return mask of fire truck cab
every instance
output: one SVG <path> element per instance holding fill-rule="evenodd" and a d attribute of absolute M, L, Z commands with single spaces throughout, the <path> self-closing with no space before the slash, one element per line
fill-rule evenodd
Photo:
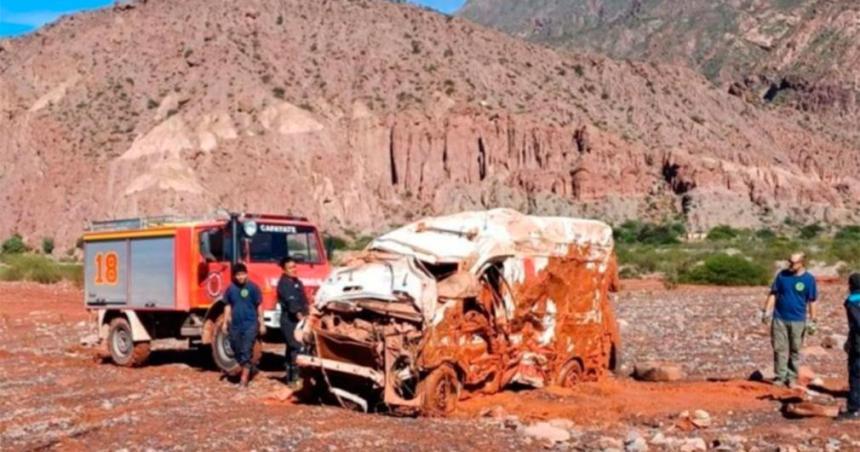
<path fill-rule="evenodd" d="M 279 330 L 280 314 L 276 293 L 277 282 L 282 272 L 278 264 L 283 257 L 295 259 L 310 301 L 330 270 L 328 258 L 317 228 L 305 218 L 288 216 L 247 214 L 225 214 L 202 218 L 162 217 L 93 222 L 84 234 L 85 280 L 84 301 L 87 309 L 97 312 L 102 351 L 120 366 L 140 366 L 149 358 L 151 341 L 162 339 L 186 339 L 194 347 L 211 352 L 215 365 L 226 373 L 233 373 L 238 370 L 227 336 L 222 330 L 224 305 L 222 298 L 231 281 L 231 267 L 239 261 L 247 265 L 250 279 L 260 287 L 263 295 L 264 321 L 268 331 L 266 338 L 282 340 Z M 255 349 L 255 358 L 259 359 L 262 349 L 259 343 Z"/>

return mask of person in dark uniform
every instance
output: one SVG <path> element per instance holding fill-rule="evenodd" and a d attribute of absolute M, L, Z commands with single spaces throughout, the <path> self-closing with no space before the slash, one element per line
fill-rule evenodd
<path fill-rule="evenodd" d="M 280 326 L 286 343 L 285 356 L 286 374 L 285 379 L 289 384 L 294 386 L 298 381 L 299 376 L 296 364 L 296 358 L 301 349 L 302 345 L 295 337 L 296 326 L 308 313 L 308 304 L 303 285 L 296 272 L 296 262 L 288 257 L 280 261 L 283 272 L 277 286 L 277 298 L 281 309 Z"/>
<path fill-rule="evenodd" d="M 846 409 L 838 415 L 838 420 L 860 420 L 860 273 L 852 273 L 849 278 L 849 294 L 845 301 L 845 306 L 849 330 L 848 337 L 844 347 L 847 354 L 849 382 L 849 391 Z"/>
<path fill-rule="evenodd" d="M 225 298 L 226 303 L 224 328 L 229 334 L 230 344 L 237 362 L 241 367 L 240 386 L 247 387 L 250 378 L 253 356 L 253 348 L 259 332 L 260 336 L 265 333 L 265 326 L 260 320 L 262 316 L 262 298 L 260 289 L 256 284 L 249 280 L 246 265 L 239 263 L 232 267 L 233 283 L 226 291 Z"/>

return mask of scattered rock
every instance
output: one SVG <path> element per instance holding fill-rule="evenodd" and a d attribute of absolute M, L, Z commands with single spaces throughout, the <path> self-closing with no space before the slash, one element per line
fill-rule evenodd
<path fill-rule="evenodd" d="M 496 406 L 484 408 L 479 414 L 482 417 L 487 417 L 495 419 L 501 419 L 505 417 L 507 413 L 501 406 L 497 405 Z"/>
<path fill-rule="evenodd" d="M 528 426 L 524 430 L 525 434 L 539 440 L 551 443 L 565 442 L 569 440 L 571 436 L 569 432 L 565 429 L 554 426 L 548 422 L 538 422 L 538 423 Z"/>
<path fill-rule="evenodd" d="M 652 438 L 651 437 L 650 443 L 654 445 L 660 446 L 664 445 L 668 443 L 668 441 L 665 436 L 662 432 L 656 432 Z"/>
<path fill-rule="evenodd" d="M 113 403 L 108 400 L 106 400 L 101 403 L 101 408 L 102 408 L 106 410 L 110 410 L 114 408 L 114 407 Z"/>
<path fill-rule="evenodd" d="M 835 418 L 838 414 L 839 410 L 839 406 L 832 406 L 824 405 L 812 402 L 800 402 L 786 405 L 785 410 L 786 414 L 796 417 L 828 417 Z"/>
<path fill-rule="evenodd" d="M 518 431 L 522 429 L 523 425 L 517 416 L 508 416 L 504 418 L 503 423 L 504 427 L 510 430 Z"/>
<path fill-rule="evenodd" d="M 605 451 L 614 449 L 615 450 L 623 450 L 624 446 L 623 442 L 619 439 L 604 436 L 600 438 L 597 442 L 598 448 L 599 448 Z"/>
<path fill-rule="evenodd" d="M 842 349 L 848 338 L 844 335 L 838 334 L 832 334 L 821 339 L 821 346 L 827 349 Z"/>
<path fill-rule="evenodd" d="M 635 365 L 633 377 L 641 381 L 660 382 L 668 382 L 681 380 L 685 377 L 685 373 L 679 366 L 668 363 L 647 362 Z"/>
<path fill-rule="evenodd" d="M 705 441 L 701 438 L 690 438 L 683 441 L 678 449 L 679 451 L 684 452 L 704 451 L 707 450 L 707 445 Z"/>
<path fill-rule="evenodd" d="M 629 432 L 627 437 L 624 443 L 624 450 L 627 452 L 645 452 L 649 450 L 648 444 L 638 431 L 633 430 Z"/>
<path fill-rule="evenodd" d="M 798 370 L 798 375 L 797 380 L 799 384 L 803 386 L 807 386 L 816 378 L 816 374 L 810 367 L 806 366 L 801 366 Z"/>
<path fill-rule="evenodd" d="M 715 450 L 726 451 L 733 451 L 737 450 L 742 449 L 743 444 L 746 443 L 747 439 L 740 435 L 733 435 L 727 434 L 719 436 L 713 443 L 713 447 Z"/>
<path fill-rule="evenodd" d="M 573 429 L 575 425 L 572 420 L 560 418 L 556 418 L 547 422 L 554 427 L 560 428 L 568 430 Z"/>
<path fill-rule="evenodd" d="M 710 415 L 706 411 L 702 410 L 696 410 L 693 414 L 691 421 L 693 425 L 699 428 L 706 428 L 711 426 L 712 421 Z"/>
<path fill-rule="evenodd" d="M 90 347 L 97 345 L 99 342 L 99 338 L 97 334 L 90 334 L 86 336 L 85 336 L 80 339 L 80 344 L 81 346 Z"/>

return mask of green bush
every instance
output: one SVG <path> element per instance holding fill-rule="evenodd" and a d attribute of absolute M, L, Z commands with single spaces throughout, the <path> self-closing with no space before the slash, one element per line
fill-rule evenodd
<path fill-rule="evenodd" d="M 325 240 L 327 249 L 339 250 L 343 250 L 347 249 L 349 245 L 348 241 L 344 238 L 339 236 L 329 236 L 325 238 Z"/>
<path fill-rule="evenodd" d="M 842 241 L 860 241 L 860 226 L 853 225 L 849 226 L 846 226 L 842 228 L 836 233 L 834 239 Z"/>
<path fill-rule="evenodd" d="M 0 280 L 11 281 L 20 281 L 25 280 L 38 282 L 44 284 L 50 284 L 58 282 L 65 278 L 75 281 L 77 279 L 83 280 L 81 265 L 60 265 L 48 257 L 31 254 L 15 254 L 13 255 L 8 255 L 3 258 L 4 267 L 0 267 Z M 80 271 L 80 277 L 75 275 Z"/>
<path fill-rule="evenodd" d="M 362 250 L 368 246 L 375 238 L 371 236 L 358 236 L 353 242 L 350 247 L 351 249 L 356 250 Z"/>
<path fill-rule="evenodd" d="M 814 239 L 824 231 L 824 229 L 821 225 L 817 224 L 813 224 L 811 225 L 807 225 L 800 228 L 799 232 L 800 238 L 808 240 L 809 239 Z"/>
<path fill-rule="evenodd" d="M 60 272 L 62 276 L 62 279 L 70 281 L 80 288 L 84 286 L 84 269 L 83 265 L 77 264 L 64 264 L 58 266 Z"/>
<path fill-rule="evenodd" d="M 649 223 L 643 223 L 636 221 L 627 221 L 614 230 L 615 241 L 619 243 L 630 244 L 636 243 L 654 245 L 667 245 L 681 243 L 680 239 L 686 231 L 684 225 L 680 223 L 657 224 Z"/>
<path fill-rule="evenodd" d="M 741 256 L 732 256 L 725 254 L 716 254 L 706 258 L 703 263 L 683 270 L 679 274 L 679 281 L 683 283 L 702 284 L 708 284 L 726 286 L 765 285 L 769 283 L 769 271 L 765 266 L 752 262 Z"/>
<path fill-rule="evenodd" d="M 766 228 L 756 230 L 755 237 L 762 240 L 773 240 L 777 238 L 776 233 L 770 229 Z"/>
<path fill-rule="evenodd" d="M 706 238 L 710 241 L 725 241 L 734 239 L 739 236 L 741 231 L 730 226 L 726 225 L 721 225 L 713 228 L 709 231 Z"/>
<path fill-rule="evenodd" d="M 14 233 L 10 238 L 3 242 L 2 247 L 2 252 L 5 254 L 19 254 L 28 251 L 28 248 L 20 234 Z"/>
<path fill-rule="evenodd" d="M 55 245 L 53 238 L 45 237 L 42 241 L 42 250 L 44 253 L 49 255 L 52 254 L 54 249 Z"/>

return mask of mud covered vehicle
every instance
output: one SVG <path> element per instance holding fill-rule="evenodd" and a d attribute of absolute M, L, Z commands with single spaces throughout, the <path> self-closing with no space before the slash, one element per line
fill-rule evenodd
<path fill-rule="evenodd" d="M 298 357 L 305 383 L 304 397 L 318 397 L 365 411 L 383 410 L 442 415 L 452 412 L 458 400 L 474 393 L 492 393 L 514 385 L 537 387 L 552 385 L 571 386 L 582 380 L 596 379 L 618 364 L 619 340 L 610 294 L 617 289 L 617 272 L 611 227 L 597 221 L 529 216 L 511 210 L 503 209 L 424 219 L 375 239 L 363 253 L 335 271 L 323 282 L 316 297 L 315 309 L 304 328 L 305 354 Z"/>

